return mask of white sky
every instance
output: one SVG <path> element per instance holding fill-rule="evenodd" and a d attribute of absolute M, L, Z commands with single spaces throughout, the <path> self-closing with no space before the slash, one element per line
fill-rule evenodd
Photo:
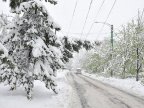
<path fill-rule="evenodd" d="M 114 25 L 115 30 L 119 28 L 123 24 L 125 24 L 137 15 L 138 9 L 142 11 L 142 10 L 144 7 L 144 0 L 117 0 L 116 4 L 107 22 Z M 62 28 L 62 31 L 64 35 L 66 35 L 68 30 L 71 19 L 75 4 L 76 0 L 59 0 L 58 4 L 56 6 L 50 5 L 46 5 L 51 15 L 55 20 Z M 86 37 L 74 34 L 72 33 L 81 33 L 85 18 L 88 10 L 89 4 L 91 0 L 78 0 L 78 4 L 77 6 L 75 15 L 73 21 L 70 31 L 70 35 L 68 36 L 72 36 L 84 38 Z M 85 27 L 84 34 L 88 32 L 89 29 L 91 24 L 95 21 L 104 22 L 110 10 L 114 1 L 115 0 L 105 0 L 105 2 L 100 13 L 96 19 L 95 17 L 97 12 L 103 0 L 93 0 L 93 2 L 91 10 Z M 105 37 L 110 36 L 110 31 L 109 27 L 105 26 L 102 32 L 101 32 L 99 36 L 98 34 L 102 26 L 102 24 L 95 24 L 91 32 L 91 35 L 88 36 L 88 39 L 102 39 Z M 0 2 L 0 12 L 7 13 L 9 13 L 8 6 L 8 4 L 1 1 Z M 62 35 L 62 33 L 59 33 L 59 35 Z"/>

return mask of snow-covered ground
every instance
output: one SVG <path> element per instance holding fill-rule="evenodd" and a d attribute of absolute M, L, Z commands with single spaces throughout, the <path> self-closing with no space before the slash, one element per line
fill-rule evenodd
<path fill-rule="evenodd" d="M 9 87 L 2 84 L 0 84 L 0 108 L 69 108 L 70 99 L 72 90 L 71 86 L 67 83 L 67 80 L 65 76 L 67 72 L 68 71 L 60 71 L 57 73 L 57 77 L 56 79 L 57 81 L 59 94 L 56 94 L 52 91 L 46 89 L 44 85 L 44 83 L 42 83 L 39 81 L 35 81 L 35 86 L 33 90 L 33 99 L 31 101 L 27 100 L 26 95 L 26 94 L 23 88 L 17 88 L 17 90 L 13 91 L 9 91 Z"/>
<path fill-rule="evenodd" d="M 130 78 L 124 79 L 110 78 L 112 77 L 108 78 L 104 77 L 96 75 L 97 74 L 91 74 L 83 72 L 82 74 L 92 78 L 98 80 L 102 82 L 110 85 L 119 89 L 126 91 L 126 92 L 134 94 L 141 97 L 144 97 L 144 84 L 142 84 L 139 80 L 138 82 L 134 80 L 136 79 Z"/>

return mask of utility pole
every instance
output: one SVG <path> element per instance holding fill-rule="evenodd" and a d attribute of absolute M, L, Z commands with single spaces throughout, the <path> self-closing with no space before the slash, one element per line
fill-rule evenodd
<path fill-rule="evenodd" d="M 111 25 L 111 46 L 112 44 L 111 53 L 111 61 L 113 58 L 113 25 Z M 111 69 L 111 77 L 112 77 L 114 73 L 113 74 L 113 69 Z"/>
<path fill-rule="evenodd" d="M 113 25 L 108 23 L 102 22 L 93 22 L 96 23 L 101 23 L 106 25 L 110 27 L 111 31 L 111 41 L 110 39 L 111 43 L 111 52 L 110 57 L 111 55 L 111 61 L 113 58 L 113 48 L 114 46 L 113 41 L 113 37 L 114 29 Z M 113 69 L 111 69 L 111 70 L 111 74 L 110 72 L 112 78 L 113 74 L 114 76 Z"/>
<path fill-rule="evenodd" d="M 111 38 L 112 50 L 113 52 L 113 25 L 111 25 Z"/>

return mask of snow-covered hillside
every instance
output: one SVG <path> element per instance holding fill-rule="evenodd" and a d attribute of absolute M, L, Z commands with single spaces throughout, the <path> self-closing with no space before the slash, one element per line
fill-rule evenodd
<path fill-rule="evenodd" d="M 68 71 L 59 71 L 57 74 L 57 76 L 56 81 L 58 85 L 58 89 L 59 93 L 57 94 L 56 95 L 53 91 L 49 91 L 45 86 L 44 83 L 43 83 L 39 81 L 35 81 L 35 86 L 33 90 L 33 99 L 31 101 L 26 98 L 26 94 L 23 88 L 21 87 L 17 88 L 17 90 L 13 91 L 9 91 L 9 87 L 2 84 L 0 84 L 0 108 L 69 108 L 70 97 L 71 91 L 72 93 L 72 88 L 68 85 L 67 80 L 65 76 L 67 72 Z"/>

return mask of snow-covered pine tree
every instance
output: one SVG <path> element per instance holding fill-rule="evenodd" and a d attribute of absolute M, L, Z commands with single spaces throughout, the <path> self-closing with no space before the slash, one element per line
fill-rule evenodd
<path fill-rule="evenodd" d="M 8 58 L 8 52 L 7 48 L 3 45 L 5 40 L 6 39 L 8 35 L 7 24 L 11 22 L 8 20 L 8 16 L 4 14 L 1 14 L 0 17 L 0 83 L 2 82 L 6 85 L 10 85 L 11 90 L 14 88 L 16 81 L 13 76 L 14 76 L 14 71 L 15 67 L 11 60 Z"/>
<path fill-rule="evenodd" d="M 62 52 L 63 56 L 62 61 L 65 63 L 69 62 L 69 59 L 72 58 L 73 58 L 73 53 L 75 52 L 79 52 L 80 49 L 85 48 L 87 50 L 88 50 L 92 49 L 95 44 L 96 46 L 97 41 L 96 43 L 91 43 L 90 41 L 86 41 L 85 39 L 85 41 L 77 39 L 69 39 L 68 37 L 64 36 L 61 41 L 62 43 L 63 48 Z"/>
<path fill-rule="evenodd" d="M 8 20 L 8 16 L 2 13 L 1 15 L 0 13 L 0 42 L 3 44 L 4 41 L 7 36 L 8 32 L 7 28 L 7 24 L 11 21 Z"/>
<path fill-rule="evenodd" d="M 12 62 L 8 57 L 8 51 L 1 42 L 0 45 L 0 84 L 2 82 L 6 85 L 10 85 L 12 91 L 15 87 L 16 80 L 14 76 L 16 76 L 15 71 L 14 73 L 15 66 Z"/>
<path fill-rule="evenodd" d="M 10 30 L 10 35 L 11 35 L 7 42 L 11 45 L 10 46 L 9 53 L 17 67 L 17 71 L 14 71 L 16 81 L 15 86 L 22 85 L 25 89 L 27 93 L 27 98 L 30 99 L 32 98 L 32 89 L 34 86 L 34 80 L 38 80 L 43 81 L 48 89 L 52 89 L 55 93 L 57 93 L 56 88 L 55 89 L 56 84 L 53 78 L 57 69 L 61 68 L 62 64 L 63 66 L 62 57 L 61 43 L 58 39 L 54 33 L 55 30 L 58 31 L 60 30 L 60 27 L 54 22 L 52 18 L 49 14 L 47 10 L 43 5 L 41 0 L 24 0 L 27 2 L 23 2 L 19 4 L 19 6 L 13 8 L 12 11 L 18 15 L 14 18 L 13 23 L 8 26 Z M 49 2 L 54 4 L 54 0 L 48 0 Z M 9 73 L 12 74 L 14 73 Z"/>
<path fill-rule="evenodd" d="M 48 89 L 52 89 L 55 93 L 57 93 L 56 88 L 56 84 L 53 78 L 55 75 L 56 70 L 62 67 L 64 63 L 68 62 L 71 57 L 72 59 L 72 52 L 75 51 L 79 51 L 81 47 L 85 47 L 87 49 L 91 48 L 90 42 L 86 41 L 82 42 L 79 40 L 75 40 L 72 42 L 70 41 L 66 38 L 61 39 L 55 36 L 54 30 L 59 32 L 60 28 L 53 20 L 42 3 L 42 0 L 10 0 L 10 8 L 11 6 L 13 12 L 17 14 L 10 25 L 8 25 L 9 30 L 10 29 L 8 41 L 4 42 L 10 46 L 9 51 L 9 55 L 11 58 L 14 64 L 15 68 L 13 72 L 9 72 L 8 74 L 13 77 L 8 81 L 13 83 L 12 84 L 11 90 L 15 90 L 17 86 L 24 86 L 25 89 L 27 93 L 27 98 L 30 99 L 32 98 L 32 90 L 34 86 L 34 80 L 39 80 L 45 83 L 45 85 Z M 57 2 L 54 0 L 45 0 L 55 5 Z"/>

